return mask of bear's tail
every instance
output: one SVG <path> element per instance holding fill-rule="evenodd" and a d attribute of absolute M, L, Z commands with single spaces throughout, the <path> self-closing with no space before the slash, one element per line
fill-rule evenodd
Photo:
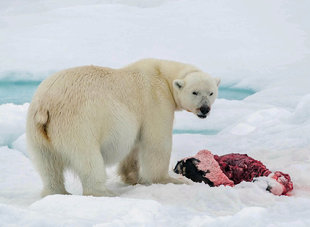
<path fill-rule="evenodd" d="M 36 127 L 44 138 L 49 141 L 50 139 L 48 133 L 48 127 L 50 120 L 50 115 L 49 110 L 39 108 L 35 113 L 34 118 L 35 125 Z"/>

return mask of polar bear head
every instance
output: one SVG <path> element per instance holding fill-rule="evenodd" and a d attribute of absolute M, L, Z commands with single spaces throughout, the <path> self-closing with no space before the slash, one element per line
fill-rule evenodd
<path fill-rule="evenodd" d="M 211 109 L 211 106 L 214 102 L 218 94 L 218 87 L 220 83 L 220 78 L 214 78 L 207 74 L 203 72 L 193 72 L 185 76 L 184 79 L 177 79 L 173 81 L 173 86 L 175 99 L 179 107 L 180 108 L 186 110 L 195 114 L 200 118 L 206 118 Z"/>

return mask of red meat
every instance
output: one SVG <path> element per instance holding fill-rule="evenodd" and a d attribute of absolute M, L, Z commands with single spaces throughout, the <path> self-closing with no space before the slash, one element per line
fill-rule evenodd
<path fill-rule="evenodd" d="M 238 184 L 242 181 L 246 181 L 250 182 L 256 177 L 263 176 L 267 176 L 271 173 L 262 162 L 259 161 L 252 158 L 245 154 L 240 154 L 233 153 L 225 155 L 222 156 L 214 155 L 214 159 L 219 163 L 221 169 L 226 176 L 236 184 Z"/>
<path fill-rule="evenodd" d="M 273 173 L 274 174 L 270 176 L 277 181 L 282 187 L 282 193 L 280 192 L 278 193 L 277 194 L 288 195 L 286 194 L 293 190 L 293 184 L 289 175 L 281 172 L 279 171 L 277 171 Z M 275 194 L 276 194 L 276 192 L 271 192 Z"/>

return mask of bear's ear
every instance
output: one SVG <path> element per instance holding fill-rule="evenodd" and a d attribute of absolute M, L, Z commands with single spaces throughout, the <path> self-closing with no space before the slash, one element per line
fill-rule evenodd
<path fill-rule="evenodd" d="M 221 79 L 217 77 L 215 78 L 214 78 L 217 85 L 218 87 L 221 81 Z"/>
<path fill-rule="evenodd" d="M 181 90 L 184 86 L 185 82 L 183 81 L 185 80 L 177 79 L 173 81 L 173 86 L 178 89 Z"/>

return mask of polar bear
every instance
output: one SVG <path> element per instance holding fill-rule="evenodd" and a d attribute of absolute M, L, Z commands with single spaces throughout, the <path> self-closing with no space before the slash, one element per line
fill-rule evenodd
<path fill-rule="evenodd" d="M 26 134 L 28 150 L 43 182 L 42 196 L 53 194 L 68 194 L 64 186 L 63 170 L 67 168 L 72 169 L 80 178 L 83 189 L 83 195 L 104 196 L 113 196 L 112 192 L 105 187 L 106 174 L 105 167 L 120 162 L 119 173 L 124 181 L 129 184 L 176 183 L 184 183 L 182 179 L 175 179 L 169 176 L 168 172 L 172 143 L 172 135 L 174 115 L 175 110 L 187 110 L 202 118 L 206 117 L 217 96 L 220 79 L 214 78 L 195 67 L 187 64 L 164 60 L 154 59 L 144 59 L 119 69 L 115 69 L 96 66 L 85 66 L 68 69 L 57 73 L 44 80 L 38 88 L 29 107 L 27 118 Z"/>

